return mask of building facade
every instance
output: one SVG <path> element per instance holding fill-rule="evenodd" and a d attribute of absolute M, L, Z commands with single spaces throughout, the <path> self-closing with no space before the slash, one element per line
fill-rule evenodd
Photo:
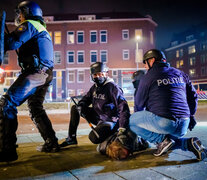
<path fill-rule="evenodd" d="M 54 79 L 47 95 L 47 100 L 57 101 L 61 101 L 66 99 L 71 96 L 79 95 L 83 94 L 89 90 L 93 83 L 90 76 L 89 68 L 91 64 L 98 61 L 106 63 L 109 68 L 109 74 L 114 80 L 124 91 L 125 97 L 129 98 L 133 97 L 133 92 L 134 90 L 131 81 L 131 74 L 138 69 L 143 69 L 141 58 L 144 52 L 155 47 L 154 36 L 157 24 L 153 21 L 151 17 L 144 17 L 138 14 L 122 13 L 106 13 L 93 15 L 89 14 L 85 15 L 50 16 L 44 17 L 47 24 L 47 29 L 52 38 L 54 47 Z M 3 67 L 5 69 L 5 73 L 1 74 L 2 80 L 0 85 L 1 93 L 7 89 L 10 86 L 17 76 L 20 69 L 18 66 L 17 57 L 15 52 L 8 52 L 5 56 Z M 9 28 L 11 31 L 14 27 L 13 23 L 8 23 Z"/>
<path fill-rule="evenodd" d="M 184 32 L 175 35 L 172 39 L 170 47 L 166 49 L 165 50 L 166 55 L 172 66 L 180 69 L 189 75 L 195 87 L 198 91 L 202 91 L 207 92 L 207 23 L 203 23 L 199 25 L 191 27 Z"/>

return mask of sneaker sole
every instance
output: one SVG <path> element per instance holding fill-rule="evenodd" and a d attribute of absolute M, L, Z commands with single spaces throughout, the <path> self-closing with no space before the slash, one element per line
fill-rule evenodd
<path fill-rule="evenodd" d="M 199 143 L 198 144 L 197 146 L 198 146 L 198 149 L 201 145 L 201 141 L 198 139 L 194 142 L 194 138 L 192 138 L 191 141 L 191 143 L 195 151 L 198 155 L 199 156 L 195 156 L 198 158 L 196 159 L 200 161 L 206 158 L 207 156 L 207 152 L 206 154 L 205 149 L 201 149 L 200 152 L 197 148 L 197 147 L 195 147 L 194 143 L 197 143 L 195 144 Z"/>
<path fill-rule="evenodd" d="M 163 149 L 159 154 L 153 153 L 153 155 L 157 157 L 160 156 L 165 153 L 173 146 L 174 142 L 169 143 L 171 144 L 167 144 L 169 145 L 164 148 Z"/>

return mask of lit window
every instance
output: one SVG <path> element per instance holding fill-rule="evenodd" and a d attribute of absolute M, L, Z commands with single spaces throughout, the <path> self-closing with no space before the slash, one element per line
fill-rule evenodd
<path fill-rule="evenodd" d="M 55 33 L 54 31 L 54 43 L 57 44 L 61 44 L 61 32 L 60 31 L 56 31 Z"/>
<path fill-rule="evenodd" d="M 143 37 L 142 39 L 142 29 L 136 29 L 135 32 L 135 38 L 133 39 L 136 39 L 136 37 L 140 37 L 139 40 L 140 41 L 142 41 Z"/>
<path fill-rule="evenodd" d="M 100 53 L 100 58 L 101 62 L 107 62 L 107 58 L 108 54 L 107 56 L 107 50 L 101 50 Z"/>
<path fill-rule="evenodd" d="M 105 30 L 101 30 L 100 33 L 100 43 L 107 43 L 107 31 Z"/>
<path fill-rule="evenodd" d="M 196 75 L 196 70 L 194 69 L 189 69 L 189 74 L 191 77 L 195 77 Z"/>
<path fill-rule="evenodd" d="M 189 46 L 188 49 L 188 54 L 191 54 L 196 52 L 195 45 L 191 45 L 193 46 Z"/>
<path fill-rule="evenodd" d="M 154 44 L 154 38 L 153 33 L 154 32 L 150 31 L 150 43 L 153 44 Z"/>
<path fill-rule="evenodd" d="M 77 62 L 80 64 L 84 63 L 84 51 L 77 51 Z"/>
<path fill-rule="evenodd" d="M 90 51 L 90 62 L 93 63 L 97 62 L 97 51 Z"/>
<path fill-rule="evenodd" d="M 75 72 L 73 71 L 68 71 L 68 83 L 74 83 L 75 81 Z"/>
<path fill-rule="evenodd" d="M 77 82 L 79 83 L 83 83 L 85 80 L 85 72 L 83 71 L 78 71 L 77 76 Z"/>
<path fill-rule="evenodd" d="M 122 30 L 122 39 L 124 40 L 128 40 L 129 38 L 129 30 Z"/>
<path fill-rule="evenodd" d="M 129 60 L 129 50 L 123 50 L 122 52 L 123 60 Z"/>
<path fill-rule="evenodd" d="M 176 50 L 176 58 L 180 57 L 179 56 L 179 50 Z"/>
<path fill-rule="evenodd" d="M 59 51 L 54 51 L 54 64 L 60 64 L 61 62 L 61 52 Z"/>
<path fill-rule="evenodd" d="M 84 31 L 78 31 L 77 34 L 77 43 L 79 44 L 83 44 L 84 42 Z"/>
<path fill-rule="evenodd" d="M 190 57 L 189 60 L 189 65 L 192 66 L 196 64 L 196 58 L 194 57 Z"/>
<path fill-rule="evenodd" d="M 91 31 L 90 34 L 90 42 L 93 43 L 97 43 L 97 31 Z"/>
<path fill-rule="evenodd" d="M 70 44 L 74 44 L 75 42 L 75 36 L 73 31 L 68 31 L 67 34 L 67 43 Z"/>
<path fill-rule="evenodd" d="M 74 55 L 74 51 L 68 51 L 67 54 L 67 62 L 70 64 L 74 63 L 74 58 L 75 60 Z"/>
<path fill-rule="evenodd" d="M 176 68 L 182 68 L 184 65 L 184 61 L 183 60 L 179 60 L 177 61 L 176 62 Z"/>

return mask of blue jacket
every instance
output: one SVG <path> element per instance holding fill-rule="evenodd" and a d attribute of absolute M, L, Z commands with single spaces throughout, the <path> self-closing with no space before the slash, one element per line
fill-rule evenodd
<path fill-rule="evenodd" d="M 145 109 L 159 116 L 169 118 L 169 119 L 182 118 L 190 117 L 190 115 L 194 115 L 197 109 L 197 100 L 198 100 L 197 96 L 196 91 L 188 77 L 185 73 L 177 69 L 172 67 L 167 63 L 154 63 L 151 69 L 147 73 L 141 80 L 140 82 L 138 91 L 135 96 L 135 111 L 140 111 Z"/>
<path fill-rule="evenodd" d="M 22 63 L 28 63 L 24 61 L 26 61 L 31 58 L 35 55 L 39 58 L 40 64 L 41 64 L 50 68 L 54 67 L 53 60 L 53 46 L 51 38 L 49 34 L 43 25 L 38 21 L 30 20 L 26 20 L 13 31 L 12 33 L 5 35 L 5 51 L 10 50 L 15 50 L 19 48 L 19 52 L 18 61 Z"/>
<path fill-rule="evenodd" d="M 88 106 L 92 104 L 92 106 L 98 115 L 100 120 L 105 121 L 109 121 L 114 122 L 114 120 L 118 120 L 119 124 L 119 127 L 127 128 L 129 123 L 130 112 L 129 109 L 127 102 L 123 96 L 123 93 L 121 89 L 115 84 L 111 78 L 107 78 L 107 79 L 103 86 L 99 87 L 97 87 L 95 83 L 83 98 L 79 101 L 79 105 L 84 105 Z"/>

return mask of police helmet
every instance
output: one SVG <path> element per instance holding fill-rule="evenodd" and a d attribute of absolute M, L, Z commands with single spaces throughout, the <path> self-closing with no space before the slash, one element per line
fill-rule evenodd
<path fill-rule="evenodd" d="M 107 65 L 101 62 L 97 62 L 93 64 L 90 66 L 90 72 L 91 74 L 95 74 L 99 72 L 108 72 L 108 67 L 106 66 Z"/>
<path fill-rule="evenodd" d="M 139 70 L 137 71 L 136 71 L 133 73 L 131 79 L 132 77 L 132 81 L 140 80 L 141 78 L 145 73 L 145 71 L 143 70 Z"/>
<path fill-rule="evenodd" d="M 151 58 L 155 58 L 155 61 L 159 61 L 166 60 L 166 56 L 165 55 L 162 51 L 156 49 L 153 49 L 149 50 L 144 54 L 143 59 L 143 63 L 146 64 L 146 61 Z"/>
<path fill-rule="evenodd" d="M 15 20 L 17 23 L 17 25 L 19 20 L 18 17 L 19 19 L 19 14 L 22 13 L 24 15 L 25 19 L 41 20 L 39 21 L 44 22 L 43 18 L 43 14 L 41 9 L 39 5 L 36 3 L 32 1 L 24 1 L 22 2 L 16 7 L 15 11 L 16 15 Z"/>

